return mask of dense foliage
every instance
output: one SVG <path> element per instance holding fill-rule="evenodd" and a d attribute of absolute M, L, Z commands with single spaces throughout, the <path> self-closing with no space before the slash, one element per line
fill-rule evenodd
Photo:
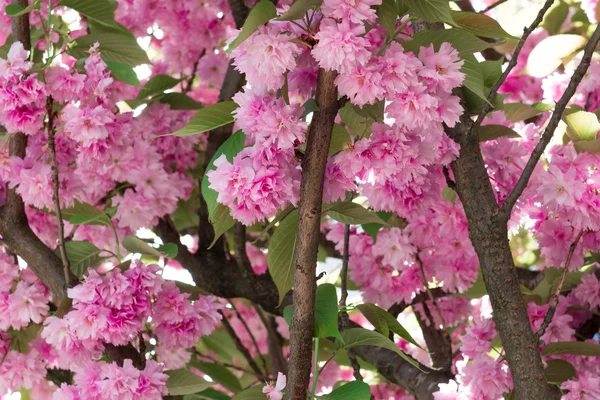
<path fill-rule="evenodd" d="M 357 399 L 600 399 L 600 169 L 600 59 L 595 53 L 600 37 L 596 0 L 461 0 L 294 0 L 246 2 L 239 0 L 0 0 L 0 397 L 65 400 L 86 399 Z"/>

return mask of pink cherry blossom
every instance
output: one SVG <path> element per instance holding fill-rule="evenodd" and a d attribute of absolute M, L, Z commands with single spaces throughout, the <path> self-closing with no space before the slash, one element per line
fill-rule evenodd
<path fill-rule="evenodd" d="M 284 397 L 282 392 L 286 385 L 286 376 L 280 372 L 278 374 L 277 380 L 275 384 L 269 384 L 262 389 L 262 392 L 266 394 L 269 400 L 280 400 Z"/>

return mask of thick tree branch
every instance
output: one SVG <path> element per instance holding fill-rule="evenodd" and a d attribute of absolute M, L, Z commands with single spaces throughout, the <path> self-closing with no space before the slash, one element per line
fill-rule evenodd
<path fill-rule="evenodd" d="M 530 178 L 541 156 L 550 142 L 565 109 L 570 100 L 575 93 L 577 88 L 588 69 L 592 57 L 600 39 L 600 24 L 595 30 L 585 48 L 583 58 L 573 74 L 569 83 L 563 94 L 557 103 L 550 119 L 538 143 L 534 149 L 520 177 L 512 191 L 504 202 L 501 209 L 501 213 L 504 218 L 508 219 L 515 204 L 527 186 Z"/>
<path fill-rule="evenodd" d="M 469 132 L 471 135 L 478 130 L 486 115 L 491 111 L 493 102 L 501 85 L 504 83 L 509 74 L 516 65 L 518 61 L 518 57 L 526 41 L 530 35 L 539 25 L 542 21 L 545 14 L 554 2 L 554 0 L 547 0 L 536 16 L 536 18 L 528 28 L 526 28 L 515 49 L 507 66 L 498 79 L 493 85 L 487 98 L 487 101 L 483 108 L 479 114 L 475 123 L 471 128 Z"/>
<path fill-rule="evenodd" d="M 240 266 L 236 260 L 223 252 L 199 251 L 200 255 L 190 253 L 186 247 L 181 243 L 179 234 L 169 219 L 162 219 L 154 230 L 166 242 L 176 243 L 178 247 L 178 254 L 176 259 L 185 269 L 189 271 L 198 287 L 219 297 L 230 298 L 244 298 L 262 306 L 266 311 L 276 314 L 282 314 L 278 307 L 278 291 L 271 277 L 268 272 L 262 275 L 255 275 L 250 265 Z"/>
<path fill-rule="evenodd" d="M 544 369 L 538 348 L 538 341 L 530 326 L 526 305 L 524 304 L 517 274 L 509 244 L 506 220 L 498 218 L 498 210 L 495 197 L 482 156 L 477 135 L 468 135 L 472 122 L 466 112 L 454 129 L 446 129 L 448 135 L 458 142 L 461 146 L 459 157 L 452 164 L 458 195 L 463 205 L 468 222 L 470 237 L 479 259 L 485 284 L 492 304 L 494 319 L 503 344 L 515 387 L 516 399 L 555 399 L 556 395 L 551 389 L 544 378 Z"/>
<path fill-rule="evenodd" d="M 455 377 L 449 371 L 440 371 L 431 369 L 421 364 L 417 368 L 394 352 L 386 349 L 372 346 L 357 346 L 353 348 L 356 354 L 364 360 L 375 367 L 381 375 L 393 383 L 404 388 L 412 394 L 418 400 L 433 400 L 433 393 L 439 390 L 437 386 L 441 383 L 446 383 Z M 349 328 L 357 328 L 361 327 L 350 320 Z"/>
<path fill-rule="evenodd" d="M 316 99 L 318 109 L 314 114 L 309 130 L 306 152 L 302 164 L 302 175 L 300 199 L 298 211 L 298 226 L 296 244 L 293 303 L 294 307 L 291 327 L 289 372 L 286 399 L 306 399 L 311 369 L 316 280 L 316 268 L 321 215 L 324 175 L 334 122 L 339 106 L 335 80 L 337 74 L 333 71 L 325 71 L 320 68 L 317 82 Z"/>
<path fill-rule="evenodd" d="M 20 256 L 28 265 L 42 282 L 50 289 L 55 303 L 59 304 L 66 296 L 66 284 L 61 261 L 52 250 L 47 247 L 34 233 L 29 226 L 25 211 L 25 207 L 21 197 L 12 189 L 8 189 L 5 205 L 0 210 L 0 232 L 3 242 L 12 253 Z M 29 14 L 12 18 L 12 35 L 15 42 L 21 42 L 26 50 L 30 49 L 31 42 L 29 20 Z M 16 133 L 9 139 L 9 156 L 24 158 L 26 154 L 27 136 L 21 133 Z M 28 0 L 13 0 L 11 3 L 26 8 L 28 4 Z"/>

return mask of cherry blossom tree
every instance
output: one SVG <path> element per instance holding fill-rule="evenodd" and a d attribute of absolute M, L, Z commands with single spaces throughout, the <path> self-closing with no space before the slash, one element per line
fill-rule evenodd
<path fill-rule="evenodd" d="M 8 399 L 235 399 L 469 400 L 474 399 L 600 399 L 600 137 L 599 8 L 596 0 L 247 0 L 0 0 L 0 395 Z"/>

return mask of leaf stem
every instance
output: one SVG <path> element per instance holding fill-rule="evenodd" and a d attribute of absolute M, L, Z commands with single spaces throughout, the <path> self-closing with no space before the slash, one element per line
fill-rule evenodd
<path fill-rule="evenodd" d="M 313 373 L 313 381 L 311 393 L 310 398 L 310 400 L 314 400 L 317 384 L 318 379 L 320 372 L 320 371 L 318 367 L 318 359 L 319 343 L 319 339 L 317 336 L 314 340 L 314 346 L 315 348 L 314 353 L 315 355 Z"/>

